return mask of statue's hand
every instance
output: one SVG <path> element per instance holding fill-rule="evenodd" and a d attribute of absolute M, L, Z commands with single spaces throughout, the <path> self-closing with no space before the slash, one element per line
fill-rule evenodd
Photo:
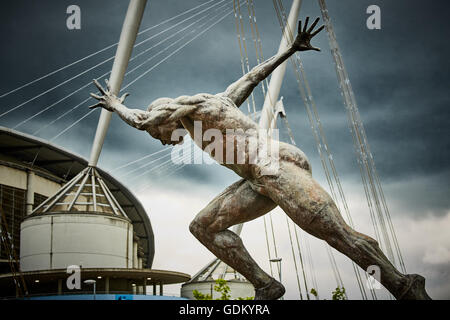
<path fill-rule="evenodd" d="M 102 95 L 100 96 L 92 93 L 90 94 L 91 96 L 99 101 L 98 103 L 89 107 L 91 109 L 98 108 L 96 107 L 101 107 L 109 111 L 114 112 L 115 110 L 115 106 L 118 104 L 122 104 L 127 96 L 130 94 L 126 93 L 119 98 L 110 92 L 110 88 L 109 84 L 107 80 L 105 80 L 107 87 L 106 91 L 100 84 L 99 84 L 97 80 L 93 80 L 94 83 Z"/>
<path fill-rule="evenodd" d="M 304 51 L 311 50 L 320 51 L 320 48 L 314 47 L 310 44 L 310 40 L 321 31 L 325 28 L 324 27 L 323 25 L 316 30 L 317 31 L 312 32 L 315 27 L 320 19 L 319 16 L 313 23 L 308 30 L 307 28 L 308 26 L 309 17 L 306 17 L 305 24 L 303 30 L 303 32 L 301 28 L 301 21 L 299 21 L 298 28 L 298 33 L 296 38 L 294 41 L 293 46 L 299 51 Z"/>

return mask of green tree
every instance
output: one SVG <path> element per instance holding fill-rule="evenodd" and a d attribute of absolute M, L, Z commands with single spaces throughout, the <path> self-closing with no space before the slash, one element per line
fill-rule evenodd
<path fill-rule="evenodd" d="M 219 293 L 221 293 L 221 297 L 218 299 L 216 300 L 230 300 L 231 296 L 229 293 L 230 292 L 230 288 L 227 284 L 227 281 L 223 279 L 217 279 L 216 281 L 216 285 L 214 286 L 214 290 Z"/>
<path fill-rule="evenodd" d="M 230 292 L 230 288 L 228 285 L 226 280 L 222 279 L 217 279 L 213 290 L 221 294 L 221 296 L 215 300 L 230 300 L 231 296 Z M 345 287 L 337 287 L 332 293 L 332 300 L 347 300 Z M 213 300 L 211 294 L 203 294 L 197 290 L 193 290 L 193 295 L 196 300 Z M 318 294 L 317 289 L 311 288 L 310 293 L 317 298 Z M 238 297 L 237 300 L 253 300 L 255 297 Z"/>
<path fill-rule="evenodd" d="M 198 300 L 212 300 L 212 296 L 209 294 L 203 294 L 197 290 L 193 290 L 193 294 L 195 299 Z"/>
<path fill-rule="evenodd" d="M 337 287 L 335 291 L 332 292 L 332 300 L 344 300 L 348 299 L 346 297 L 345 288 L 343 287 L 341 288 Z"/>

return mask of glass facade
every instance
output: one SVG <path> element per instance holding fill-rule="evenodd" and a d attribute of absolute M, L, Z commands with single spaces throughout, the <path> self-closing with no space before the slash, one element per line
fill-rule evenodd
<path fill-rule="evenodd" d="M 13 249 L 14 249 L 18 258 L 20 255 L 20 225 L 26 215 L 26 190 L 0 184 L 0 205 L 6 217 L 6 221 Z M 45 196 L 35 193 L 34 196 L 34 207 L 35 207 L 47 199 Z M 0 247 L 0 259 L 8 259 L 2 243 Z M 6 232 L 6 230 L 1 230 L 1 232 Z"/>

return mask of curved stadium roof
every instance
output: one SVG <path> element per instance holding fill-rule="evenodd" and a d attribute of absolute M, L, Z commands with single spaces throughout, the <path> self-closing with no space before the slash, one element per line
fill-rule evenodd
<path fill-rule="evenodd" d="M 33 136 L 0 126 L 0 153 L 15 159 L 20 167 L 20 165 L 26 168 L 33 167 L 36 173 L 44 176 L 62 184 L 70 180 L 81 171 L 87 167 L 88 161 L 82 157 L 66 150 L 47 141 Z M 125 212 L 132 223 L 135 234 L 140 238 L 146 260 L 146 264 L 142 267 L 151 268 L 154 256 L 154 235 L 150 221 L 145 210 L 140 202 L 132 193 L 132 192 L 107 172 L 99 168 L 97 169 L 110 190 Z"/>

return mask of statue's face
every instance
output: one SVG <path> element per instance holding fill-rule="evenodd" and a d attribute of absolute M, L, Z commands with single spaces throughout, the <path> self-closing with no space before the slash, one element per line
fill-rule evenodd
<path fill-rule="evenodd" d="M 175 145 L 183 143 L 183 138 L 180 139 L 179 142 L 175 141 L 172 141 L 172 134 L 174 130 L 178 129 L 183 128 L 183 126 L 180 121 L 175 121 L 177 122 L 172 122 L 161 125 L 155 128 L 148 130 L 149 134 L 154 138 L 160 140 L 163 145 Z M 147 110 L 149 111 L 157 107 L 161 107 L 165 104 L 173 103 L 173 99 L 169 98 L 159 98 L 150 104 Z"/>

